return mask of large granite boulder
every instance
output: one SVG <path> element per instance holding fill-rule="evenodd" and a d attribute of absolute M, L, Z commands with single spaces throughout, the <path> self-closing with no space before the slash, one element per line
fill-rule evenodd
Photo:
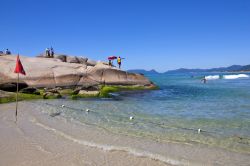
<path fill-rule="evenodd" d="M 26 72 L 25 76 L 20 74 L 20 81 L 26 84 L 31 87 L 46 87 L 50 88 L 57 87 L 82 86 L 93 86 L 102 84 L 119 85 L 141 85 L 146 86 L 152 84 L 149 80 L 143 76 L 139 74 L 129 73 L 121 70 L 117 68 L 111 67 L 103 63 L 98 63 L 94 61 L 81 59 L 83 61 L 87 60 L 87 65 L 80 63 L 69 63 L 61 62 L 61 60 L 54 58 L 49 58 L 29 57 L 19 56 Z M 5 56 L 0 56 L 0 64 L 1 68 L 0 73 L 0 84 L 2 85 L 11 83 L 16 82 L 17 74 L 13 72 L 15 67 L 16 60 L 16 56 L 11 56 L 7 55 Z"/>

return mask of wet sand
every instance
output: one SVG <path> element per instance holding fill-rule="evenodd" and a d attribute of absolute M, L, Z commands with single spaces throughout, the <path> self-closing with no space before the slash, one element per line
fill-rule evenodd
<path fill-rule="evenodd" d="M 148 166 L 177 165 L 249 165 L 250 161 L 250 155 L 224 151 L 223 149 L 215 149 L 211 147 L 206 147 L 202 145 L 197 145 L 168 142 L 161 142 L 150 140 L 114 134 L 110 132 L 97 127 L 84 124 L 80 124 L 74 121 L 67 120 L 59 116 L 52 117 L 39 111 L 34 111 L 28 102 L 21 102 L 19 109 L 18 120 L 15 124 L 15 104 L 6 104 L 0 105 L 0 165 L 13 166 L 59 165 L 64 166 L 77 165 L 93 165 L 122 166 Z"/>

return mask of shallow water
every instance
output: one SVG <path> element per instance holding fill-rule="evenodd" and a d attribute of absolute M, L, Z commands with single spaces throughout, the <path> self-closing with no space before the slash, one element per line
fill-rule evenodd
<path fill-rule="evenodd" d="M 235 74 L 215 73 L 199 74 L 192 75 L 186 74 L 164 75 L 149 75 L 148 77 L 160 87 L 160 90 L 150 91 L 124 92 L 115 94 L 113 98 L 109 99 L 92 99 L 70 100 L 66 99 L 54 100 L 32 101 L 37 109 L 43 108 L 43 112 L 50 114 L 58 112 L 61 112 L 60 116 L 70 120 L 99 127 L 114 133 L 144 137 L 159 141 L 182 142 L 191 144 L 195 144 L 199 143 L 214 147 L 218 147 L 233 151 L 250 154 L 250 78 L 246 77 L 240 78 L 236 76 L 229 76 L 236 79 L 224 79 L 224 75 L 237 75 Z M 216 75 L 220 75 L 219 79 L 214 79 L 208 80 L 207 84 L 203 84 L 200 79 L 205 75 L 207 76 Z M 60 106 L 65 104 L 65 108 Z M 86 113 L 86 109 L 91 110 Z M 133 116 L 133 120 L 129 119 Z"/>

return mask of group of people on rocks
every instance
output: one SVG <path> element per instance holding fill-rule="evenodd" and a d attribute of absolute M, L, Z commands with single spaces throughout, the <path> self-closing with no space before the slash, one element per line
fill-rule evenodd
<path fill-rule="evenodd" d="M 121 58 L 120 56 L 118 57 L 113 58 L 115 59 L 108 59 L 109 61 L 109 66 L 113 66 L 113 60 L 116 59 L 117 59 L 117 63 L 120 70 L 121 67 L 122 59 L 126 59 L 125 58 Z M 45 51 L 45 56 L 51 58 L 55 57 L 54 56 L 54 50 L 51 46 L 50 48 L 46 48 Z M 0 54 L 4 54 L 9 55 L 11 54 L 11 51 L 8 49 L 4 50 L 6 51 L 0 51 Z"/>
<path fill-rule="evenodd" d="M 0 51 L 0 54 L 4 54 L 9 55 L 11 54 L 11 51 L 8 49 L 4 50 L 6 51 Z"/>
<path fill-rule="evenodd" d="M 50 57 L 53 58 L 54 56 L 54 50 L 51 46 L 50 48 L 46 48 L 45 53 L 46 57 Z"/>
<path fill-rule="evenodd" d="M 121 58 L 120 56 L 117 58 L 113 58 L 116 59 L 117 59 L 117 63 L 119 67 L 120 70 L 121 66 L 122 59 L 126 59 L 125 58 Z M 109 59 L 109 66 L 113 66 L 113 59 Z"/>

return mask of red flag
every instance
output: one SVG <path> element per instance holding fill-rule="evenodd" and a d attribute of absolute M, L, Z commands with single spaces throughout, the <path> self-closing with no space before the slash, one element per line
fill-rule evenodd
<path fill-rule="evenodd" d="M 16 67 L 14 72 L 16 73 L 20 73 L 24 75 L 26 75 L 26 74 L 23 67 L 21 62 L 19 58 L 19 54 L 17 57 L 16 63 Z"/>

